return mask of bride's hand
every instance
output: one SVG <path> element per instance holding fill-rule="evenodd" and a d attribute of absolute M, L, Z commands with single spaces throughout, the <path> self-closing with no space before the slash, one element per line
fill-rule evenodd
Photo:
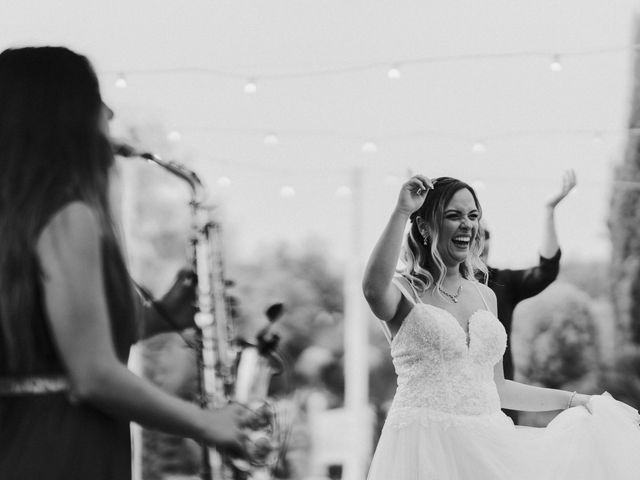
<path fill-rule="evenodd" d="M 433 183 L 428 177 L 418 174 L 413 176 L 403 184 L 400 192 L 398 198 L 396 209 L 408 215 L 411 214 L 421 207 L 427 194 L 428 190 L 433 188 Z"/>
<path fill-rule="evenodd" d="M 571 402 L 571 407 L 580 406 L 584 406 L 589 412 L 593 414 L 591 402 L 590 404 L 591 395 L 579 394 L 575 394 Z"/>

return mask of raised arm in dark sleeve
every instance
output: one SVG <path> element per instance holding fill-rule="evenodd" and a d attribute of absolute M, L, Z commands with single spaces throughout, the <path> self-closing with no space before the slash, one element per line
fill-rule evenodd
<path fill-rule="evenodd" d="M 516 303 L 536 295 L 541 292 L 557 278 L 559 271 L 559 263 L 561 255 L 561 251 L 559 248 L 552 258 L 547 258 L 540 256 L 539 264 L 537 266 L 527 269 L 511 271 L 510 283 L 509 288 L 512 300 Z"/>

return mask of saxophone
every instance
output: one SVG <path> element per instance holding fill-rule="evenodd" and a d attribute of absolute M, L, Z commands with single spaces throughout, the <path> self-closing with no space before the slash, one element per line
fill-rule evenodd
<path fill-rule="evenodd" d="M 257 475 L 261 478 L 270 478 L 270 468 L 278 459 L 278 427 L 273 409 L 266 400 L 271 377 L 278 371 L 275 353 L 278 337 L 273 334 L 267 335 L 268 328 L 282 313 L 282 304 L 274 304 L 265 312 L 270 324 L 258 335 L 257 344 L 246 342 L 237 345 L 226 288 L 229 283 L 225 278 L 220 224 L 213 217 L 211 207 L 205 204 L 207 192 L 198 175 L 179 163 L 164 160 L 152 153 L 139 151 L 125 143 L 113 143 L 114 154 L 123 157 L 139 157 L 161 167 L 189 185 L 191 196 L 189 204 L 190 214 L 189 258 L 197 278 L 195 323 L 198 349 L 197 361 L 198 401 L 202 408 L 219 408 L 233 401 L 241 403 L 252 409 L 256 415 L 246 427 L 246 458 L 232 458 L 205 445 L 201 445 L 202 460 L 200 476 L 202 480 L 248 480 Z"/>

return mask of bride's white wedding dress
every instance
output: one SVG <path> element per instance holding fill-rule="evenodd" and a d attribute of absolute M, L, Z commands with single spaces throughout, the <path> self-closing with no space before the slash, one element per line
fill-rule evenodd
<path fill-rule="evenodd" d="M 640 433 L 638 411 L 605 394 L 592 397 L 590 414 L 585 407 L 573 407 L 561 413 L 545 428 L 515 426 L 509 417 L 502 413 L 498 394 L 493 378 L 494 367 L 504 354 L 507 338 L 503 326 L 489 310 L 478 310 L 469 318 L 468 336 L 459 323 L 448 311 L 415 300 L 398 281 L 393 281 L 414 306 L 391 342 L 391 352 L 398 379 L 397 391 L 390 409 L 370 467 L 368 480 L 556 480 L 565 479 L 596 480 L 640 480 Z"/>

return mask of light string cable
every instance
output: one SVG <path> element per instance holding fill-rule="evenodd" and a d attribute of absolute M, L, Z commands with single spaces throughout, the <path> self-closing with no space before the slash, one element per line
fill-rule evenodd
<path fill-rule="evenodd" d="M 631 52 L 640 50 L 640 43 L 634 43 L 626 46 L 617 46 L 601 47 L 581 50 L 559 51 L 521 51 L 490 53 L 481 53 L 438 55 L 379 61 L 343 66 L 303 69 L 277 73 L 256 72 L 254 67 L 245 69 L 254 73 L 248 74 L 226 69 L 191 66 L 141 69 L 130 69 L 108 70 L 103 73 L 117 75 L 120 86 L 126 86 L 126 77 L 136 75 L 166 75 L 188 73 L 220 77 L 225 78 L 246 79 L 250 82 L 254 82 L 258 79 L 268 79 L 273 80 L 318 77 L 353 73 L 391 67 L 397 71 L 400 66 L 434 64 L 482 60 L 529 58 L 552 58 L 552 65 L 565 58 L 594 56 L 615 53 Z M 396 75 L 389 75 L 392 79 Z"/>

